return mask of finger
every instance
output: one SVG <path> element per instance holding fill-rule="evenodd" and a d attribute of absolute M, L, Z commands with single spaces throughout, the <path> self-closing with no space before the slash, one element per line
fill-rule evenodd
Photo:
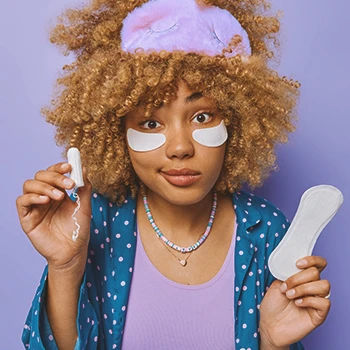
<path fill-rule="evenodd" d="M 67 162 L 62 162 L 55 164 L 47 168 L 47 171 L 61 173 L 59 174 L 64 174 L 71 171 L 72 165 Z"/>
<path fill-rule="evenodd" d="M 68 189 L 72 189 L 75 184 L 73 180 L 66 176 L 57 172 L 49 171 L 44 171 L 40 170 L 35 175 L 34 180 L 29 180 L 24 183 L 23 190 L 24 194 L 32 192 L 38 193 L 34 190 L 37 188 L 42 187 L 39 182 L 48 184 L 52 187 L 58 188 L 61 190 Z M 34 182 L 38 180 L 38 183 Z M 60 170 L 63 171 L 65 170 Z"/>
<path fill-rule="evenodd" d="M 21 217 L 25 217 L 30 211 L 31 206 L 37 204 L 47 204 L 49 200 L 49 196 L 43 196 L 35 194 L 26 194 L 28 195 L 24 195 L 17 198 L 16 203 L 17 208 L 19 216 Z"/>
<path fill-rule="evenodd" d="M 326 298 L 314 297 L 306 297 L 304 298 L 295 300 L 295 304 L 299 307 L 305 307 L 312 308 L 314 312 L 309 312 L 310 315 L 315 326 L 318 326 L 322 324 L 326 318 L 330 309 L 331 305 L 331 304 L 330 300 Z"/>
<path fill-rule="evenodd" d="M 296 266 L 303 269 L 314 266 L 321 272 L 326 268 L 327 264 L 327 260 L 320 256 L 307 256 L 301 259 L 300 259 L 296 262 Z"/>
<path fill-rule="evenodd" d="M 320 274 L 319 270 L 315 267 L 310 267 L 300 272 L 295 274 L 289 278 L 282 284 L 280 288 L 281 292 L 285 292 L 289 289 L 293 288 L 299 285 L 314 281 L 320 280 Z"/>
<path fill-rule="evenodd" d="M 330 292 L 330 284 L 328 280 L 318 280 L 320 281 L 316 281 L 300 285 L 295 288 L 290 289 L 286 292 L 286 296 L 290 299 L 295 299 L 302 298 L 308 296 L 316 296 L 323 297 L 327 296 Z"/>
<path fill-rule="evenodd" d="M 36 180 L 28 180 L 24 183 L 23 188 L 23 195 L 30 194 L 45 195 L 55 200 L 60 200 L 64 198 L 65 192 L 63 188 L 62 190 L 60 186 L 55 187 L 48 183 Z"/>

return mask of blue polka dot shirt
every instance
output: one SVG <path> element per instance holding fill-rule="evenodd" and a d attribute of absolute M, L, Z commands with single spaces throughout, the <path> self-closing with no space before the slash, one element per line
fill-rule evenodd
<path fill-rule="evenodd" d="M 100 194 L 93 192 L 91 199 L 92 205 L 91 228 L 87 260 L 78 303 L 78 312 L 76 322 L 78 337 L 74 350 L 83 349 L 89 350 L 102 349 L 121 349 L 135 255 L 136 241 L 136 200 L 129 196 L 122 206 L 118 206 Z M 258 350 L 260 346 L 259 322 L 260 318 L 260 305 L 266 291 L 275 279 L 269 270 L 267 264 L 269 256 L 284 236 L 290 224 L 283 213 L 269 201 L 244 191 L 237 191 L 232 196 L 232 201 L 236 215 L 237 229 L 234 262 L 235 269 L 234 286 L 234 314 L 235 318 L 234 333 L 235 342 L 231 349 L 250 350 Z M 26 349 L 45 350 L 58 349 L 47 316 L 44 303 L 47 281 L 48 265 L 46 265 L 26 319 L 22 335 L 22 343 Z M 304 350 L 301 342 L 289 345 L 291 350 Z"/>

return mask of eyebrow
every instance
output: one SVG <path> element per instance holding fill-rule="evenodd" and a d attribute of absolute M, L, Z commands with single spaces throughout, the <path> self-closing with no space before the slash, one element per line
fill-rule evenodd
<path fill-rule="evenodd" d="M 185 98 L 185 102 L 186 104 L 192 102 L 196 101 L 204 96 L 203 95 L 201 92 L 196 92 L 191 95 Z"/>

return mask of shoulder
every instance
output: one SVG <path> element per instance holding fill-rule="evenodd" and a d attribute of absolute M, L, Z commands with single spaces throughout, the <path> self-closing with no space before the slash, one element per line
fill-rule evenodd
<path fill-rule="evenodd" d="M 290 225 L 290 223 L 286 216 L 277 206 L 267 199 L 245 191 L 239 191 L 233 194 L 233 199 L 237 216 L 237 221 L 243 228 L 241 231 L 241 235 L 245 232 L 250 240 L 260 252 L 264 252 L 264 256 L 268 257 L 274 249 L 278 245 L 285 235 Z"/>
<path fill-rule="evenodd" d="M 118 229 L 125 232 L 129 227 L 133 227 L 134 217 L 135 219 L 136 200 L 129 195 L 122 205 L 118 205 L 107 197 L 101 194 L 96 191 L 92 191 L 91 198 L 91 210 L 90 233 L 91 242 L 92 241 L 96 243 L 101 243 L 105 240 L 110 238 L 111 231 Z M 70 198 L 74 201 L 76 201 L 74 197 L 70 194 Z"/>
<path fill-rule="evenodd" d="M 135 211 L 136 203 L 135 199 L 130 196 L 126 199 L 123 204 L 118 206 L 115 202 L 110 201 L 109 198 L 93 190 L 91 197 L 92 213 L 92 217 L 93 221 L 98 222 L 110 220 L 114 221 L 119 216 L 128 216 L 129 213 Z"/>
<path fill-rule="evenodd" d="M 246 218 L 250 219 L 249 229 L 245 231 L 254 245 L 254 260 L 257 264 L 261 272 L 264 271 L 264 279 L 260 282 L 264 289 L 268 288 L 275 279 L 269 269 L 267 264 L 269 257 L 273 251 L 279 244 L 285 235 L 290 225 L 290 223 L 285 214 L 274 204 L 265 198 L 243 191 L 241 191 L 236 193 L 235 202 L 240 206 L 239 210 L 241 213 L 241 221 Z M 245 235 L 243 230 L 241 235 Z"/>
<path fill-rule="evenodd" d="M 240 215 L 243 221 L 249 220 L 250 224 L 252 230 L 260 229 L 260 231 L 263 227 L 273 229 L 278 229 L 281 231 L 285 231 L 288 227 L 290 225 L 289 221 L 283 211 L 278 208 L 277 206 L 267 199 L 242 190 L 237 192 L 232 195 L 237 211 Z"/>

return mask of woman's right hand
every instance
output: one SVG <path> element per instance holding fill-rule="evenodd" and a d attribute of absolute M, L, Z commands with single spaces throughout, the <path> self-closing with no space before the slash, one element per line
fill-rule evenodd
<path fill-rule="evenodd" d="M 74 219 L 71 217 L 77 206 L 77 202 L 73 202 L 64 189 L 71 189 L 75 186 L 74 181 L 65 176 L 64 174 L 71 171 L 71 165 L 68 163 L 59 163 L 49 167 L 46 171 L 43 170 L 36 173 L 34 179 L 30 179 L 24 182 L 23 189 L 23 194 L 17 198 L 16 203 L 18 214 L 22 228 L 35 248 L 47 261 L 50 266 L 57 270 L 67 270 L 78 265 L 81 267 L 85 267 L 88 245 L 90 237 L 91 203 L 91 199 L 92 187 L 86 175 L 86 168 L 83 166 L 84 187 L 80 187 L 77 192 L 80 198 L 80 208 L 75 215 L 77 222 L 80 226 L 79 235 L 75 243 L 72 238 L 73 233 L 77 228 Z M 63 180 L 70 180 L 71 184 L 65 184 Z M 57 197 L 54 192 L 62 193 Z"/>

